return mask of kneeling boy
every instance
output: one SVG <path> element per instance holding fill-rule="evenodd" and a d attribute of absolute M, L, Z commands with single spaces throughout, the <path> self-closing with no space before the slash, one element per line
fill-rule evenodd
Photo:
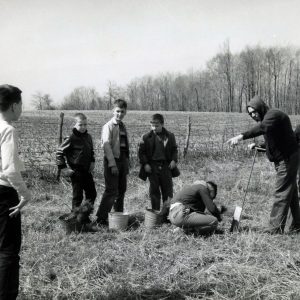
<path fill-rule="evenodd" d="M 217 185 L 211 181 L 206 182 L 201 180 L 202 181 L 197 181 L 192 185 L 187 186 L 175 194 L 171 202 L 169 213 L 169 219 L 171 223 L 179 227 L 183 228 L 186 232 L 190 232 L 198 234 L 209 234 L 214 232 L 217 228 L 218 222 L 222 220 L 220 211 L 212 200 L 215 199 L 217 192 Z M 212 214 L 205 214 L 205 209 L 206 209 Z"/>

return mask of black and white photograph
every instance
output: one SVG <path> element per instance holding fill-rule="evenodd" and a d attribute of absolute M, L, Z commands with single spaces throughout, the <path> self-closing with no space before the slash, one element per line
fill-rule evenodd
<path fill-rule="evenodd" d="M 0 1 L 0 300 L 195 300 L 300 300 L 300 33 L 300 2 L 295 0 L 4 0 Z"/>

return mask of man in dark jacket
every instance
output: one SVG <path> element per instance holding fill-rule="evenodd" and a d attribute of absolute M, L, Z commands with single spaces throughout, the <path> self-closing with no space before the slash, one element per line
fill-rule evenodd
<path fill-rule="evenodd" d="M 247 106 L 248 113 L 258 124 L 251 129 L 241 134 L 230 139 L 228 143 L 233 146 L 242 140 L 252 138 L 263 135 L 265 142 L 266 153 L 269 160 L 274 163 L 276 172 L 275 194 L 274 201 L 270 216 L 270 227 L 264 232 L 275 233 L 283 233 L 285 226 L 289 208 L 291 209 L 293 221 L 289 231 L 300 231 L 300 213 L 297 189 L 296 177 L 297 175 L 299 155 L 298 154 L 298 147 L 294 133 L 288 115 L 277 109 L 271 109 L 256 95 Z"/>
<path fill-rule="evenodd" d="M 91 171 L 93 171 L 95 162 L 92 138 L 87 132 L 87 119 L 85 115 L 81 113 L 76 113 L 75 118 L 76 122 L 71 135 L 61 144 L 56 153 L 56 161 L 59 169 L 67 169 L 63 171 L 70 176 L 73 190 L 72 209 L 73 211 L 79 208 L 83 199 L 83 191 L 85 191 L 86 199 L 93 205 L 97 195 L 93 178 Z"/>
<path fill-rule="evenodd" d="M 299 151 L 300 149 L 300 125 L 299 123 L 296 127 L 294 132 L 295 132 L 296 139 L 298 146 Z M 298 195 L 300 192 L 300 161 L 299 159 L 298 174 L 298 181 L 297 179 L 298 187 Z"/>
<path fill-rule="evenodd" d="M 169 198 L 173 198 L 173 185 L 172 178 L 180 175 L 179 171 L 176 165 L 178 152 L 174 134 L 168 131 L 164 127 L 164 117 L 160 114 L 153 114 L 151 121 L 151 131 L 143 135 L 139 145 L 138 155 L 141 166 L 139 177 L 144 180 L 146 180 L 148 176 L 150 184 L 149 191 L 151 201 L 152 209 L 156 210 L 160 210 L 161 193 L 163 202 L 164 202 Z"/>

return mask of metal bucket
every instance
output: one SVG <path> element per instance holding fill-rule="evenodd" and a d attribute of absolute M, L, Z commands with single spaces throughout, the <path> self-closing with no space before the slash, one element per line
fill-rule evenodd
<path fill-rule="evenodd" d="M 126 230 L 128 226 L 128 222 L 129 216 L 127 213 L 119 212 L 111 212 L 108 217 L 109 225 L 109 229 L 120 230 Z"/>
<path fill-rule="evenodd" d="M 144 223 L 146 228 L 154 228 L 160 226 L 162 222 L 162 219 L 160 215 L 159 216 L 159 211 L 156 211 L 152 209 L 146 208 L 145 213 L 145 218 Z"/>

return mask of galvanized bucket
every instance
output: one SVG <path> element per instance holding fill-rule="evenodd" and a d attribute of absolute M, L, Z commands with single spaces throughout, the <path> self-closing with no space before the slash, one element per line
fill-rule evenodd
<path fill-rule="evenodd" d="M 146 208 L 145 213 L 145 219 L 144 221 L 145 227 L 150 229 L 153 228 L 160 226 L 162 222 L 162 219 L 160 215 L 159 216 L 159 211 L 154 210 L 152 209 Z"/>
<path fill-rule="evenodd" d="M 128 222 L 129 216 L 127 213 L 119 212 L 111 212 L 108 217 L 109 225 L 109 229 L 116 230 L 126 230 L 128 226 Z"/>

